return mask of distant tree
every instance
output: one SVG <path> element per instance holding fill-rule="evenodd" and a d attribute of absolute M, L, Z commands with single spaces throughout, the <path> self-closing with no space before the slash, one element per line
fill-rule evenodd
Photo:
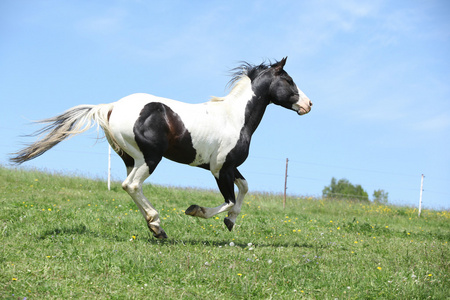
<path fill-rule="evenodd" d="M 354 199 L 362 201 L 369 201 L 368 193 L 363 189 L 361 185 L 354 185 L 350 183 L 347 179 L 341 179 L 338 181 L 333 177 L 329 186 L 324 187 L 322 192 L 324 198 L 350 199 Z"/>
<path fill-rule="evenodd" d="M 377 190 L 375 190 L 373 194 L 373 201 L 377 203 L 383 204 L 387 204 L 388 202 L 388 193 L 381 189 Z"/>

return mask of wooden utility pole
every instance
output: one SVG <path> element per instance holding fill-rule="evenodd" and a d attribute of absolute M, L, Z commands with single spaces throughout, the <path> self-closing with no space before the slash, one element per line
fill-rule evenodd
<path fill-rule="evenodd" d="M 283 209 L 285 209 L 286 199 L 287 182 L 288 172 L 288 160 L 289 162 L 288 158 L 286 158 L 286 162 L 285 177 L 284 193 L 283 202 Z"/>
<path fill-rule="evenodd" d="M 420 192 L 419 207 L 418 215 L 419 217 L 421 216 L 421 212 L 422 200 L 423 188 L 424 174 L 422 174 L 421 177 L 421 185 Z"/>

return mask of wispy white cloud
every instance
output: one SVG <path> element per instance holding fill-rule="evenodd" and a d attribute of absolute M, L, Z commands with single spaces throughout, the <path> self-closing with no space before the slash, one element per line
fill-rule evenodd
<path fill-rule="evenodd" d="M 296 18 L 296 22 L 285 26 L 293 38 L 290 39 L 293 49 L 298 49 L 302 54 L 311 55 L 323 50 L 343 32 L 351 32 L 359 28 L 361 20 L 371 17 L 375 17 L 380 8 L 380 2 L 374 1 L 367 2 L 359 1 L 313 1 L 306 4 L 307 9 L 302 10 L 302 6 L 305 6 L 305 2 L 301 4 L 295 13 L 300 12 L 300 15 Z M 302 14 L 302 11 L 307 12 Z"/>
<path fill-rule="evenodd" d="M 412 128 L 416 130 L 420 131 L 431 132 L 429 131 L 438 132 L 442 132 L 446 131 L 450 133 L 450 114 L 448 113 L 442 113 L 427 118 L 412 124 Z"/>

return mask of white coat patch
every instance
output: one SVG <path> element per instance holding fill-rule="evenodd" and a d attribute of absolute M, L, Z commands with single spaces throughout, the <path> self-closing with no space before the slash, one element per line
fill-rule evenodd
<path fill-rule="evenodd" d="M 216 98 L 208 102 L 197 104 L 190 104 L 147 94 L 132 94 L 114 103 L 114 107 L 109 120 L 114 137 L 121 148 L 134 157 L 141 157 L 142 155 L 134 139 L 134 125 L 145 105 L 152 102 L 158 102 L 168 106 L 180 117 L 184 125 L 191 135 L 193 146 L 196 151 L 196 159 L 189 165 L 196 166 L 209 163 L 211 172 L 217 178 L 228 153 L 235 147 L 239 139 L 241 130 L 245 123 L 245 111 L 247 104 L 254 95 L 251 85 L 251 80 L 246 76 L 242 76 L 227 96 L 222 98 Z"/>

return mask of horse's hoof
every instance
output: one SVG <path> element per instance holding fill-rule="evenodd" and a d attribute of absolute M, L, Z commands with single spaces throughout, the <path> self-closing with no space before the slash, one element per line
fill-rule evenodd
<path fill-rule="evenodd" d="M 234 222 L 233 222 L 228 218 L 226 218 L 228 217 L 224 218 L 224 222 L 227 227 L 229 231 L 233 231 L 232 230 L 234 226 Z"/>
<path fill-rule="evenodd" d="M 199 217 L 203 217 L 204 215 L 204 209 L 198 205 L 191 205 L 185 212 L 186 215 L 189 215 Z"/>
<path fill-rule="evenodd" d="M 167 239 L 168 237 L 164 230 L 160 229 L 162 230 L 157 234 L 153 234 L 154 237 L 158 239 Z"/>
<path fill-rule="evenodd" d="M 164 230 L 160 227 L 152 224 L 148 224 L 148 226 L 150 230 L 153 234 L 154 237 L 160 239 L 166 239 L 168 237 Z"/>
<path fill-rule="evenodd" d="M 200 207 L 197 205 L 191 205 L 190 207 L 186 209 L 185 214 L 188 215 L 194 216 L 197 211 Z"/>

